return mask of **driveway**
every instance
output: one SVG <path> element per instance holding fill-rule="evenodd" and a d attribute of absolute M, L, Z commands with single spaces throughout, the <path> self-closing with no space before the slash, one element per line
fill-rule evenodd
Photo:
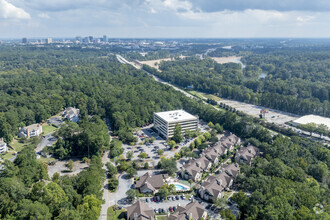
<path fill-rule="evenodd" d="M 107 185 L 104 186 L 104 189 L 105 193 L 103 194 L 103 198 L 105 201 L 101 208 L 101 213 L 99 219 L 100 220 L 106 220 L 107 218 L 107 211 L 108 207 L 110 207 L 116 204 L 123 206 L 128 206 L 132 204 L 127 204 L 125 199 L 127 196 L 126 197 L 126 192 L 130 189 L 133 183 L 133 179 L 127 179 L 125 178 L 125 174 L 123 174 L 118 177 L 119 183 L 118 188 L 116 192 L 112 193 L 108 190 Z M 106 179 L 107 183 L 108 179 Z"/>
<path fill-rule="evenodd" d="M 56 132 L 52 132 L 42 137 L 41 141 L 37 146 L 35 150 L 37 152 L 39 152 L 43 150 L 46 146 L 50 146 L 53 145 L 56 140 L 58 140 L 52 135 Z M 53 138 L 55 139 L 52 139 Z"/>

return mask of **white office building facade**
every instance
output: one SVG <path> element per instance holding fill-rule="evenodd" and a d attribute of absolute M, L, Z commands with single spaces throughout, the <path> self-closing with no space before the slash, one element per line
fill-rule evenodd
<path fill-rule="evenodd" d="M 182 110 L 173 110 L 175 111 L 170 111 L 154 113 L 154 127 L 158 132 L 160 135 L 167 139 L 173 137 L 175 128 L 175 125 L 178 124 L 181 126 L 183 134 L 187 130 L 198 130 L 198 122 L 199 122 L 198 118 Z"/>

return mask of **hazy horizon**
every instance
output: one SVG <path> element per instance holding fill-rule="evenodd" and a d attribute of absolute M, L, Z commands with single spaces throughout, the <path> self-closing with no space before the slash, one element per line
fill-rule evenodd
<path fill-rule="evenodd" d="M 101 36 L 105 34 L 112 38 L 237 38 L 330 38 L 329 24 L 330 18 L 330 2 L 319 0 L 313 2 L 305 0 L 292 0 L 279 3 L 274 0 L 263 1 L 259 0 L 249 0 L 245 1 L 235 0 L 228 2 L 193 0 L 114 0 L 110 1 L 98 0 L 93 1 L 79 0 L 60 0 L 55 2 L 47 0 L 32 0 L 28 1 L 10 0 L 0 0 L 0 38 L 20 38 L 24 37 L 31 38 L 46 37 L 63 38 L 63 36 Z"/>

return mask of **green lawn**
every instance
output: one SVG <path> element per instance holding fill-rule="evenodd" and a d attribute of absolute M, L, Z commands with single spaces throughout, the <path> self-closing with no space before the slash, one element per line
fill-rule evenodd
<path fill-rule="evenodd" d="M 165 215 L 158 215 L 160 216 L 156 216 L 156 220 L 166 220 L 167 218 L 167 216 Z"/>
<path fill-rule="evenodd" d="M 57 160 L 55 158 L 49 157 L 51 158 L 46 158 L 42 156 L 40 156 L 40 158 L 38 160 L 45 163 L 48 163 Z"/>
<path fill-rule="evenodd" d="M 127 211 L 125 209 L 117 210 L 116 213 L 113 209 L 113 205 L 112 207 L 109 207 L 107 211 L 107 220 L 112 220 L 125 219 L 125 214 L 123 214 Z"/>
<path fill-rule="evenodd" d="M 12 142 L 10 143 L 10 147 L 12 147 L 14 151 L 18 152 L 21 151 L 26 144 L 27 143 L 20 143 L 19 140 L 18 140 L 14 138 Z"/>
<path fill-rule="evenodd" d="M 57 130 L 59 128 L 54 127 L 54 126 L 46 124 L 45 123 L 42 127 L 43 131 L 43 134 L 46 135 L 52 132 Z"/>

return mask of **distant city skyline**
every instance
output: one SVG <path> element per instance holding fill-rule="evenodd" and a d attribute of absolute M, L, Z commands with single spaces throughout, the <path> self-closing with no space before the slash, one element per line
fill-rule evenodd
<path fill-rule="evenodd" d="M 109 1 L 99 0 L 90 1 L 84 0 L 60 0 L 56 1 L 44 0 L 31 0 L 27 1 L 11 0 L 0 0 L 0 39 L 11 38 L 65 38 L 79 36 L 96 36 L 101 39 L 105 34 L 109 38 L 330 38 L 330 2 L 319 0 L 310 1 L 304 0 L 288 0 L 280 3 L 274 0 L 234 0 L 230 1 L 204 0 L 113 0 Z"/>

